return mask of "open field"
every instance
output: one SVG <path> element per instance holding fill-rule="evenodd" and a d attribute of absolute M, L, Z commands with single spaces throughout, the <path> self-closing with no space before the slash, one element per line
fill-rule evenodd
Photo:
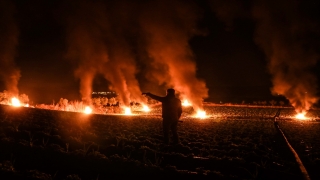
<path fill-rule="evenodd" d="M 9 177 L 13 179 L 119 179 L 137 177 L 150 177 L 157 179 L 173 176 L 178 178 L 191 179 L 291 179 L 302 177 L 294 158 L 283 139 L 275 127 L 272 119 L 278 108 L 237 107 L 231 106 L 205 106 L 206 111 L 211 116 L 207 119 L 198 119 L 188 116 L 191 110 L 185 109 L 179 128 L 181 144 L 177 145 L 163 145 L 162 140 L 162 123 L 158 108 L 148 114 L 127 116 L 119 115 L 107 115 L 74 113 L 31 108 L 15 107 L 0 105 L 0 177 Z M 312 179 L 318 179 L 320 145 L 318 141 L 320 137 L 320 123 L 316 120 L 320 114 L 318 110 L 312 110 L 307 114 L 313 121 L 282 120 L 279 124 L 294 147 L 301 157 Z M 287 108 L 281 111 L 281 118 L 294 117 L 293 109 Z"/>

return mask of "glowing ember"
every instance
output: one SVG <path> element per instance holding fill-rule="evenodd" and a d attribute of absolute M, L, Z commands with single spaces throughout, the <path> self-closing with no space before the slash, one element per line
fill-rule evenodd
<path fill-rule="evenodd" d="M 295 117 L 300 120 L 308 119 L 305 117 L 305 113 L 298 113 Z"/>
<path fill-rule="evenodd" d="M 84 112 L 86 114 L 91 114 L 92 113 L 92 109 L 88 106 L 86 106 Z"/>
<path fill-rule="evenodd" d="M 131 115 L 132 113 L 131 112 L 131 108 L 127 107 L 125 109 L 125 113 L 123 114 L 127 115 Z"/>
<path fill-rule="evenodd" d="M 11 102 L 12 106 L 18 107 L 21 106 L 19 99 L 18 99 L 14 97 L 14 98 L 11 99 Z"/>
<path fill-rule="evenodd" d="M 198 110 L 198 111 L 196 115 L 197 118 L 203 119 L 207 117 L 206 114 L 206 112 L 201 110 Z"/>
<path fill-rule="evenodd" d="M 141 109 L 145 112 L 149 112 L 150 110 L 150 109 L 147 105 L 143 105 L 143 109 Z"/>
<path fill-rule="evenodd" d="M 190 104 L 188 100 L 184 100 L 182 103 L 182 106 L 191 106 L 191 102 Z"/>

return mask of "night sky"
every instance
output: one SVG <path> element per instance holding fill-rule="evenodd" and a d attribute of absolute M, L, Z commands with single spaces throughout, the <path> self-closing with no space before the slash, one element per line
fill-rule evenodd
<path fill-rule="evenodd" d="M 80 64 L 75 56 L 69 57 L 72 51 L 84 48 L 83 46 L 74 48 L 76 43 L 83 43 L 89 46 L 93 44 L 92 49 L 99 50 L 100 38 L 104 36 L 109 57 L 113 57 L 116 65 L 117 54 L 121 55 L 121 47 L 126 47 L 130 52 L 136 64 L 137 71 L 136 75 L 141 91 L 150 91 L 164 95 L 167 86 L 160 82 L 154 83 L 147 72 L 150 67 L 147 63 L 149 57 L 146 52 L 154 52 L 159 47 L 151 45 L 156 41 L 148 41 L 142 38 L 145 34 L 152 33 L 152 28 L 161 29 L 164 25 L 164 31 L 170 33 L 170 25 L 165 18 L 172 18 L 179 26 L 179 30 L 174 33 L 187 32 L 192 58 L 196 65 L 196 78 L 204 81 L 209 91 L 205 101 L 220 102 L 235 102 L 273 99 L 277 93 L 272 93 L 271 88 L 276 84 L 280 85 L 284 81 L 294 85 L 304 81 L 311 83 L 300 85 L 311 89 L 314 96 L 319 97 L 318 88 L 319 84 L 320 23 L 319 14 L 320 2 L 315 0 L 305 1 L 270 1 L 264 0 L 252 1 L 248 0 L 214 1 L 190 1 L 192 0 L 174 2 L 172 7 L 162 8 L 171 3 L 158 6 L 146 0 L 134 2 L 130 1 L 92 1 L 100 5 L 84 6 L 76 1 L 44 1 L 38 0 L 20 1 L 16 0 L 5 2 L 1 0 L 3 5 L 0 10 L 6 12 L 1 14 L 0 24 L 2 28 L 14 24 L 18 28 L 17 41 L 13 55 L 13 61 L 21 76 L 18 82 L 19 93 L 27 93 L 32 103 L 50 103 L 64 97 L 70 100 L 81 100 L 80 85 L 80 75 L 75 75 L 76 66 Z M 108 75 L 97 73 L 94 78 L 92 91 L 108 91 L 113 86 L 111 82 L 117 82 L 117 80 L 105 80 Z M 92 30 L 93 36 L 86 37 L 98 39 L 89 43 L 80 40 L 76 42 L 71 40 L 81 27 L 85 27 L 87 32 Z M 180 11 L 181 4 L 187 8 L 194 7 L 196 16 L 182 16 L 177 19 L 172 11 Z M 2 47 L 9 43 L 3 37 L 8 36 L 6 30 L 1 30 L 0 35 Z M 7 89 L 3 77 L 0 81 L 0 91 Z M 282 88 L 276 88 L 278 92 L 287 93 L 287 97 L 300 95 L 285 92 Z M 148 14 L 165 13 L 167 16 L 157 15 L 155 19 Z M 99 8 L 95 12 L 95 7 L 107 6 L 105 12 Z M 100 64 L 99 58 L 91 63 Z M 96 31 L 95 23 L 102 27 Z M 154 34 L 160 38 L 164 33 Z M 0 50 L 0 55 L 5 53 L 5 50 Z M 97 37 L 96 32 L 103 34 Z M 14 17 L 9 20 L 7 16 Z M 167 43 L 161 43 L 164 47 Z M 285 76 L 290 73 L 294 75 Z M 5 72 L 0 75 L 5 76 Z M 104 24 L 105 19 L 108 23 Z M 283 79 L 274 78 L 275 76 Z M 80 9 L 85 7 L 89 9 Z"/>

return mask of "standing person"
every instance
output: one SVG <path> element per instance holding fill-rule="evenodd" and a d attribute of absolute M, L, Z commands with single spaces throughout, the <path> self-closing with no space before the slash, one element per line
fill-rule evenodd
<path fill-rule="evenodd" d="M 182 108 L 180 99 L 176 98 L 175 95 L 175 90 L 173 89 L 167 89 L 167 94 L 165 97 L 161 97 L 150 93 L 142 93 L 142 95 L 144 95 L 149 96 L 149 97 L 158 101 L 162 102 L 162 110 L 163 126 L 164 142 L 169 145 L 169 132 L 171 129 L 171 131 L 173 135 L 173 142 L 178 145 L 179 141 L 177 130 L 177 127 L 179 119 L 181 116 L 182 112 Z"/>

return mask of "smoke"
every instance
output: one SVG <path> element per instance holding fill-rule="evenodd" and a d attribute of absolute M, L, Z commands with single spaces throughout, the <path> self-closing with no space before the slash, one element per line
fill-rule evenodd
<path fill-rule="evenodd" d="M 160 86 L 164 84 L 168 87 L 173 87 L 181 93 L 182 98 L 187 98 L 193 104 L 195 109 L 202 108 L 202 100 L 208 96 L 208 90 L 204 82 L 196 77 L 196 64 L 194 61 L 194 56 L 189 45 L 190 38 L 197 34 L 196 28 L 199 11 L 195 7 L 197 6 L 187 1 L 162 1 L 153 1 L 145 5 L 140 17 L 140 22 L 145 40 L 145 48 L 150 58 L 149 66 L 150 70 L 147 74 L 150 79 L 156 79 Z"/>
<path fill-rule="evenodd" d="M 308 2 L 291 1 L 289 5 L 287 1 L 277 1 L 261 0 L 259 1 L 211 1 L 212 7 L 218 18 L 226 23 L 228 29 L 232 29 L 234 19 L 246 18 L 255 21 L 256 25 L 254 37 L 256 44 L 260 46 L 267 56 L 268 64 L 268 69 L 272 77 L 273 86 L 271 92 L 276 95 L 282 95 L 286 97 L 294 107 L 297 112 L 306 112 L 312 105 L 318 101 L 317 92 L 317 81 L 316 76 L 310 71 L 317 63 L 319 56 L 312 42 L 317 29 L 316 24 L 311 18 L 307 18 L 307 13 L 302 10 L 303 5 Z"/>
<path fill-rule="evenodd" d="M 18 83 L 20 76 L 20 70 L 16 68 L 14 61 L 16 49 L 16 47 L 18 44 L 18 37 L 19 33 L 17 25 L 15 21 L 14 16 L 15 9 L 14 5 L 7 1 L 0 0 L 0 65 L 1 69 L 0 74 L 0 78 L 4 81 L 5 87 L 10 94 L 17 96 L 19 93 L 18 87 Z"/>
<path fill-rule="evenodd" d="M 107 48 L 104 42 L 104 30 L 108 28 L 107 24 L 101 23 L 106 21 L 105 16 L 106 18 L 105 9 L 98 3 L 92 3 L 79 1 L 78 4 L 73 4 L 75 5 L 71 12 L 72 13 L 67 20 L 68 21 L 67 34 L 67 43 L 68 49 L 67 58 L 72 60 L 76 67 L 75 72 L 75 76 L 80 79 L 80 92 L 82 96 L 82 100 L 86 103 L 91 104 L 92 84 L 95 76 L 99 70 L 99 66 L 103 65 L 108 61 Z"/>
<path fill-rule="evenodd" d="M 289 6 L 287 2 L 279 1 L 272 2 L 268 1 L 261 1 L 254 6 L 253 7 L 253 16 L 257 23 L 255 40 L 264 50 L 269 60 L 269 70 L 273 77 L 272 81 L 273 85 L 272 92 L 275 94 L 280 94 L 285 96 L 299 113 L 308 111 L 312 105 L 318 101 L 317 92 L 317 80 L 314 74 L 311 73 L 310 69 L 316 65 L 319 56 L 315 51 L 310 43 L 310 34 L 313 34 L 312 30 L 315 29 L 314 25 L 310 20 L 303 17 L 303 13 L 298 8 L 302 5 L 295 1 L 290 2 Z"/>
<path fill-rule="evenodd" d="M 80 79 L 80 89 L 83 99 L 87 100 L 91 98 L 92 86 L 95 75 L 102 74 L 110 83 L 110 89 L 115 90 L 119 95 L 120 102 L 127 106 L 131 101 L 146 102 L 145 98 L 141 96 L 141 92 L 139 82 L 136 77 L 139 72 L 138 65 L 145 64 L 148 68 L 146 75 L 151 81 L 155 78 L 159 85 L 164 84 L 168 87 L 173 87 L 180 92 L 183 98 L 188 98 L 197 108 L 201 107 L 203 98 L 207 97 L 207 89 L 204 82 L 196 78 L 196 66 L 192 52 L 188 43 L 189 39 L 196 34 L 196 21 L 198 17 L 193 5 L 185 2 L 156 1 L 152 1 L 139 4 L 129 1 L 107 2 L 98 1 L 92 2 L 81 1 L 74 7 L 68 20 L 68 58 L 74 61 L 76 68 L 75 73 L 76 77 Z M 148 59 L 137 61 L 141 55 L 141 49 L 149 55 Z"/>
<path fill-rule="evenodd" d="M 119 92 L 119 100 L 120 98 L 127 107 L 131 101 L 135 101 L 142 102 L 146 103 L 146 98 L 141 96 L 141 92 L 138 80 L 137 81 L 136 74 L 138 73 L 137 66 L 137 56 L 134 51 L 135 51 L 135 44 L 137 40 L 136 36 L 138 30 L 136 29 L 137 25 L 135 18 L 137 13 L 137 7 L 134 2 L 128 1 L 120 1 L 109 4 L 108 13 L 110 21 L 111 27 L 108 31 L 108 42 L 107 40 L 110 61 L 108 65 L 104 67 L 101 72 L 112 84 L 113 89 L 117 92 Z"/>
<path fill-rule="evenodd" d="M 120 103 L 128 106 L 131 101 L 147 101 L 141 95 L 139 84 L 135 76 L 137 72 L 136 68 L 135 59 L 132 49 L 128 40 L 130 33 L 127 29 L 130 24 L 130 16 L 119 10 L 125 8 L 130 11 L 128 4 L 118 3 L 104 3 L 101 1 L 88 2 L 90 1 L 78 1 L 77 4 L 71 12 L 68 21 L 67 35 L 68 47 L 67 57 L 73 61 L 76 67 L 75 76 L 80 79 L 80 91 L 83 100 L 87 101 L 87 103 L 91 103 L 92 84 L 95 76 L 98 74 L 102 74 L 110 83 L 110 89 L 115 90 L 119 95 Z"/>
<path fill-rule="evenodd" d="M 233 29 L 233 25 L 235 18 L 241 18 L 248 17 L 249 13 L 247 12 L 250 12 L 249 7 L 248 1 L 234 0 L 227 0 L 229 1 L 221 0 L 209 0 L 209 4 L 212 9 L 215 13 L 218 19 L 225 23 L 225 29 L 228 31 L 232 31 Z"/>

